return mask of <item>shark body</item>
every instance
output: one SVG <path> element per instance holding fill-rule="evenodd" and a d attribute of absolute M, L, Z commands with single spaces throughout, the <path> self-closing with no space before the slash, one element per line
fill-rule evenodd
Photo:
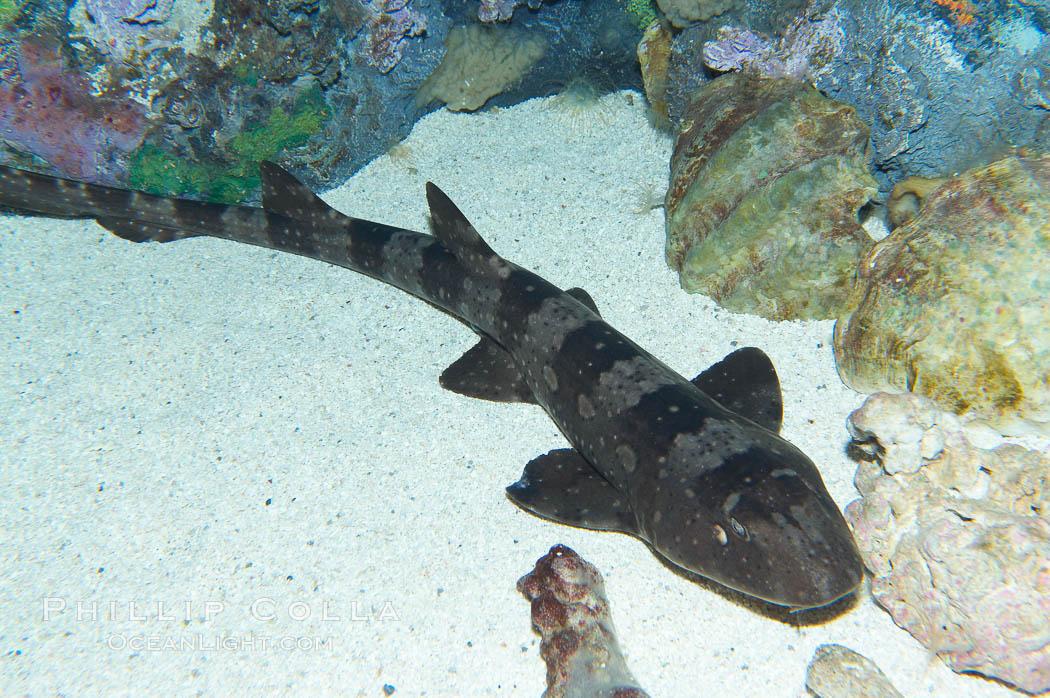
<path fill-rule="evenodd" d="M 459 393 L 484 400 L 534 402 L 545 409 L 573 447 L 550 451 L 528 463 L 520 480 L 506 489 L 513 502 L 539 516 L 573 526 L 627 533 L 642 539 L 667 561 L 748 595 L 796 609 L 824 606 L 852 592 L 862 580 L 862 564 L 851 534 L 810 458 L 778 435 L 782 409 L 779 382 L 770 360 L 757 348 L 740 349 L 689 381 L 602 320 L 591 298 L 579 288 L 565 291 L 495 253 L 447 196 L 431 183 L 426 185 L 434 236 L 341 215 L 276 164 L 262 164 L 263 208 L 215 204 L 153 195 L 0 167 L 0 206 L 54 216 L 91 218 L 127 240 L 165 242 L 196 236 L 211 236 L 307 256 L 357 271 L 407 291 L 461 319 L 480 335 L 481 341 L 443 372 L 440 384 Z"/>

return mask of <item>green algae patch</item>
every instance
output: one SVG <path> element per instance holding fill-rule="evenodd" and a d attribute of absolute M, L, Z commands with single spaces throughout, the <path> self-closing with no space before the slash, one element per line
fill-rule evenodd
<path fill-rule="evenodd" d="M 234 157 L 227 161 L 203 162 L 188 162 L 154 146 L 144 146 L 135 151 L 129 159 L 128 186 L 157 195 L 187 196 L 222 203 L 242 203 L 253 200 L 260 185 L 258 170 L 260 161 L 278 159 L 284 150 L 306 143 L 312 135 L 320 130 L 332 114 L 319 88 L 313 87 L 300 95 L 289 110 L 279 107 L 271 111 L 264 122 L 252 128 L 246 128 L 229 142 L 227 152 Z"/>

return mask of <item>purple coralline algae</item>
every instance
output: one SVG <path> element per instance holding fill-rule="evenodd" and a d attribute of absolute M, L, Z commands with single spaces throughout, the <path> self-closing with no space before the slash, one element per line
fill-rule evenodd
<path fill-rule="evenodd" d="M 123 97 L 111 94 L 94 95 L 86 76 L 67 68 L 56 43 L 27 39 L 16 49 L 14 64 L 2 66 L 3 81 L 0 91 L 0 137 L 10 147 L 49 162 L 61 175 L 97 183 L 116 184 L 123 173 L 122 156 L 137 147 L 142 140 L 147 126 L 144 107 Z"/>
<path fill-rule="evenodd" d="M 858 391 L 907 390 L 923 394 L 966 419 L 982 420 L 1005 433 L 1050 432 L 1050 275 L 1050 153 L 1018 153 L 943 181 L 924 199 L 917 214 L 871 248 L 859 264 L 857 280 L 846 308 L 834 330 L 834 346 L 837 368 L 844 382 Z"/>
<path fill-rule="evenodd" d="M 958 672 L 972 672 L 1005 681 L 1028 693 L 1050 691 L 1050 490 L 1047 479 L 1050 461 L 1044 454 L 1008 443 L 989 449 L 976 447 L 956 416 L 939 409 L 931 400 L 918 394 L 873 394 L 847 421 L 856 449 L 872 456 L 859 465 L 854 482 L 862 496 L 845 509 L 867 567 L 873 572 L 872 595 L 896 622 Z"/>
<path fill-rule="evenodd" d="M 630 673 L 617 641 L 604 589 L 604 583 L 599 571 L 566 546 L 554 545 L 547 554 L 538 560 L 533 571 L 519 579 L 517 589 L 530 600 L 533 625 L 542 637 L 540 653 L 547 665 L 547 688 L 543 698 L 647 698 Z"/>
<path fill-rule="evenodd" d="M 361 0 L 365 7 L 372 13 L 366 25 L 363 54 L 369 63 L 383 74 L 388 73 L 398 64 L 402 56 L 401 41 L 408 36 L 419 36 L 425 33 L 427 25 L 425 16 L 409 8 L 409 0 Z"/>
<path fill-rule="evenodd" d="M 866 165 L 868 129 L 850 106 L 826 98 L 809 85 L 789 78 L 767 79 L 730 72 L 705 84 L 684 109 L 670 168 L 671 178 L 665 202 L 667 263 L 678 272 L 684 290 L 703 293 L 731 311 L 757 314 L 774 320 L 835 318 L 846 306 L 859 258 L 873 242 L 858 222 L 857 211 L 877 190 Z"/>
<path fill-rule="evenodd" d="M 830 69 L 832 60 L 841 52 L 845 36 L 838 8 L 834 7 L 823 13 L 809 7 L 794 20 L 778 40 L 764 34 L 727 25 L 718 30 L 717 39 L 705 43 L 703 47 L 704 60 L 708 67 L 720 71 L 737 71 L 758 77 L 774 78 L 783 77 L 812 80 Z"/>

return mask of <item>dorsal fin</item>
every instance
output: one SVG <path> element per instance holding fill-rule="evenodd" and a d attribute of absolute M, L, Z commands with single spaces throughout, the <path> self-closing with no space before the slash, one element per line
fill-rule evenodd
<path fill-rule="evenodd" d="M 694 378 L 691 383 L 728 409 L 753 421 L 775 433 L 780 432 L 782 417 L 782 397 L 779 380 L 772 362 L 764 352 L 754 347 L 745 347 L 735 351 Z"/>
<path fill-rule="evenodd" d="M 566 293 L 574 298 L 600 317 L 602 317 L 592 297 L 583 289 L 579 287 L 574 287 L 566 290 Z"/>
<path fill-rule="evenodd" d="M 263 160 L 260 164 L 260 173 L 262 185 L 262 203 L 264 209 L 293 219 L 318 223 L 337 220 L 345 216 L 329 206 L 316 194 L 290 173 L 275 163 Z"/>
<path fill-rule="evenodd" d="M 427 197 L 435 236 L 466 266 L 474 270 L 491 273 L 507 266 L 505 261 L 493 251 L 454 203 L 433 182 L 426 182 Z"/>

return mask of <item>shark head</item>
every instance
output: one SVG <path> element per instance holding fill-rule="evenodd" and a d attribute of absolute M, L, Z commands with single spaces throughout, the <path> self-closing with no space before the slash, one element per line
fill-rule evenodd
<path fill-rule="evenodd" d="M 654 501 L 659 501 L 659 516 L 650 515 L 642 534 L 663 556 L 678 565 L 728 587 L 769 602 L 799 610 L 827 605 L 853 592 L 863 580 L 863 564 L 850 530 L 825 488 L 819 473 L 807 456 L 784 440 L 755 438 L 753 446 L 725 458 L 719 466 L 676 482 L 667 477 Z"/>

